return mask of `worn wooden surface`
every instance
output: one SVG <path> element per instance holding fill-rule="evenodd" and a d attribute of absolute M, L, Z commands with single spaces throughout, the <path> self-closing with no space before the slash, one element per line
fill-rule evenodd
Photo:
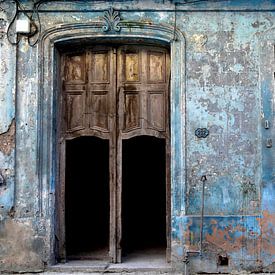
<path fill-rule="evenodd" d="M 106 46 L 97 46 L 79 53 L 68 53 L 63 60 L 63 90 L 65 101 L 65 114 L 66 120 L 65 133 L 65 137 L 69 139 L 78 136 L 86 135 L 109 139 L 111 134 L 117 126 L 121 133 L 121 138 L 124 139 L 139 135 L 149 135 L 161 138 L 166 138 L 167 132 L 168 91 L 170 66 L 169 56 L 167 50 L 163 48 L 127 45 L 118 47 L 118 49 Z"/>
<path fill-rule="evenodd" d="M 61 166 L 60 177 L 61 183 L 59 215 L 60 228 L 63 228 L 65 208 L 64 202 L 65 186 L 65 150 L 64 141 L 81 136 L 94 136 L 109 140 L 110 187 L 110 257 L 112 262 L 121 262 L 122 216 L 122 203 L 121 199 L 122 189 L 122 141 L 136 136 L 145 135 L 166 139 L 166 150 L 167 176 L 166 181 L 167 201 L 166 205 L 167 211 L 167 259 L 170 259 L 170 156 L 169 103 L 170 57 L 167 49 L 158 47 L 128 45 L 119 47 L 107 46 L 96 46 L 87 48 L 80 52 L 72 52 L 64 54 L 62 58 L 62 78 L 63 88 L 60 108 L 63 113 L 61 117 L 61 139 L 60 156 Z M 66 258 L 65 237 L 65 230 L 59 230 L 59 254 L 61 258 Z"/>

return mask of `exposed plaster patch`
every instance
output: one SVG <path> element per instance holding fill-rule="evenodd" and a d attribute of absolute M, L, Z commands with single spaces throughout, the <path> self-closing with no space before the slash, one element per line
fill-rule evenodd
<path fill-rule="evenodd" d="M 45 268 L 39 251 L 43 249 L 42 243 L 43 245 L 42 239 L 37 236 L 34 231 L 30 222 L 22 222 L 10 219 L 6 219 L 0 223 L 0 272 L 7 270 L 15 272 L 37 271 L 41 271 Z M 1 257 L 2 254 L 5 257 Z M 36 245 L 39 243 L 41 245 Z"/>
<path fill-rule="evenodd" d="M 206 44 L 208 40 L 208 39 L 207 35 L 203 34 L 194 34 L 191 38 L 191 43 L 192 41 L 195 45 L 195 50 L 198 52 L 202 52 L 204 51 L 204 47 Z"/>
<path fill-rule="evenodd" d="M 7 67 L 6 63 L 3 59 L 0 64 L 0 70 L 1 74 L 3 74 L 7 73 L 8 70 Z"/>
<path fill-rule="evenodd" d="M 6 132 L 0 134 L 0 150 L 3 154 L 8 155 L 10 155 L 11 152 L 14 147 L 15 137 L 15 119 L 13 119 L 11 124 Z"/>
<path fill-rule="evenodd" d="M 230 67 L 230 70 L 236 73 L 241 73 L 244 69 L 243 65 L 241 64 L 234 64 L 234 65 Z"/>
<path fill-rule="evenodd" d="M 74 20 L 79 21 L 81 20 L 81 18 L 73 15 L 71 16 Z"/>
<path fill-rule="evenodd" d="M 23 45 L 20 49 L 20 50 L 22 53 L 26 53 L 29 49 L 29 47 L 27 39 L 24 37 L 23 36 L 22 41 L 25 41 L 22 43 Z"/>

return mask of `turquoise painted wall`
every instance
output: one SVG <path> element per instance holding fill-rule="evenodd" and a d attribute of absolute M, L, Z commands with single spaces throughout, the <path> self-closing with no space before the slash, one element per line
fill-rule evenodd
<path fill-rule="evenodd" d="M 274 54 L 275 40 L 275 1 L 193 1 L 144 1 L 82 1 L 74 2 L 66 1 L 45 1 L 40 5 L 41 37 L 51 28 L 58 29 L 67 24 L 71 26 L 103 20 L 103 12 L 111 6 L 120 12 L 121 19 L 129 25 L 125 33 L 131 32 L 131 24 L 143 22 L 175 28 L 184 35 L 185 53 L 181 61 L 185 69 L 183 78 L 185 91 L 183 100 L 172 103 L 177 107 L 171 113 L 174 131 L 170 134 L 178 141 L 172 151 L 183 150 L 185 158 L 178 160 L 183 166 L 185 177 L 177 177 L 177 171 L 172 171 L 172 251 L 174 265 L 181 270 L 187 251 L 199 249 L 202 183 L 201 176 L 206 174 L 205 193 L 205 215 L 203 235 L 203 256 L 190 255 L 188 267 L 193 271 L 215 272 L 245 269 L 274 271 L 275 213 L 274 147 L 268 148 L 266 144 L 268 139 L 274 139 L 274 86 L 275 58 Z M 44 58 L 53 64 L 57 61 L 50 56 L 45 57 L 41 41 L 34 47 L 30 47 L 26 38 L 22 37 L 17 46 L 11 46 L 5 35 L 15 10 L 14 3 L 2 0 L 0 14 L 0 66 L 0 173 L 4 180 L 0 186 L 0 270 L 40 270 L 53 263 L 54 194 L 56 182 L 54 177 L 48 178 L 47 170 L 54 176 L 54 158 L 51 163 L 42 159 L 41 151 L 54 148 L 41 135 L 41 126 L 49 118 L 39 111 L 42 105 L 52 109 L 54 102 L 42 101 L 41 91 L 46 81 L 41 79 L 41 70 L 44 76 L 51 74 L 42 67 Z M 206 139 L 198 139 L 194 133 L 197 128 L 208 128 L 210 133 Z M 218 255 L 226 255 L 229 259 L 229 267 L 217 266 Z M 24 0 L 21 5 L 27 10 L 32 10 L 32 1 Z M 179 134 L 177 130 L 180 122 L 185 121 L 184 132 Z M 264 129 L 266 119 L 270 129 Z M 55 135 L 54 128 L 47 135 Z M 41 167 L 41 163 L 47 163 L 47 167 Z M 15 122 L 15 135 L 12 129 Z M 14 33 L 12 24 L 10 34 Z M 184 108 L 178 105 L 184 102 Z"/>

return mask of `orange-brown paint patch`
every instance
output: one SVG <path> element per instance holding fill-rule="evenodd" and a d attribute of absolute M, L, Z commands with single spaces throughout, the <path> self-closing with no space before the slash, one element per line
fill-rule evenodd
<path fill-rule="evenodd" d="M 225 251 L 237 251 L 241 249 L 243 245 L 244 238 L 243 236 L 236 238 L 232 238 L 229 233 L 239 232 L 241 228 L 237 227 L 233 229 L 232 226 L 229 226 L 223 230 L 213 226 L 212 230 L 213 234 L 206 234 L 206 241 L 211 244 L 216 246 Z"/>
<path fill-rule="evenodd" d="M 15 145 L 15 121 L 14 118 L 7 132 L 0 134 L 0 150 L 3 154 L 7 155 L 11 155 L 10 154 Z"/>
<path fill-rule="evenodd" d="M 263 217 L 258 219 L 261 227 L 262 237 L 262 248 L 265 252 L 270 254 L 271 255 L 275 255 L 275 245 L 274 247 L 275 239 L 275 214 L 273 213 L 269 213 L 267 210 L 263 211 Z"/>

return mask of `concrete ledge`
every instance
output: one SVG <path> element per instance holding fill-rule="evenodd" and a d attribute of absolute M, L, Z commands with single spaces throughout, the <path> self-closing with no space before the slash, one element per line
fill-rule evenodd
<path fill-rule="evenodd" d="M 89 273 L 93 272 L 106 273 L 124 273 L 122 274 L 129 273 L 136 273 L 145 274 L 149 272 L 148 274 L 174 274 L 174 271 L 172 267 L 164 261 L 160 260 L 154 260 L 145 262 L 141 261 L 131 261 L 123 263 L 117 264 L 112 264 L 102 261 L 76 260 L 74 261 L 70 261 L 64 264 L 59 264 L 49 267 L 48 272 L 63 272 L 68 274 L 68 272 L 73 273 L 78 272 Z"/>

